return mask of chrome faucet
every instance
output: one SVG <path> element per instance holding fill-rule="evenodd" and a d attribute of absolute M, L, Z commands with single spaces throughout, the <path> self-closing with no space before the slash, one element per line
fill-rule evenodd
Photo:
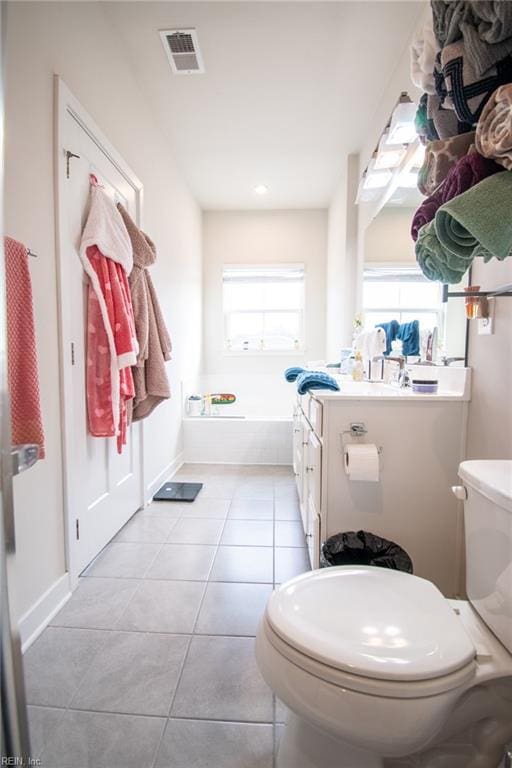
<path fill-rule="evenodd" d="M 384 359 L 388 359 L 386 360 L 397 362 L 399 365 L 398 384 L 400 388 L 404 388 L 410 386 L 410 380 L 408 372 L 406 366 L 406 357 L 403 355 L 398 355 L 396 356 L 389 356 Z"/>
<path fill-rule="evenodd" d="M 445 356 L 441 358 L 441 360 L 442 364 L 447 367 L 451 365 L 452 363 L 460 361 L 465 361 L 465 357 L 447 357 Z"/>
<path fill-rule="evenodd" d="M 379 355 L 371 358 L 369 372 L 371 381 L 371 363 L 381 361 L 381 379 L 384 379 L 384 365 L 386 361 L 398 362 L 399 366 L 398 383 L 400 388 L 402 388 L 410 386 L 410 380 L 406 365 L 406 358 L 404 355 L 392 356 Z"/>

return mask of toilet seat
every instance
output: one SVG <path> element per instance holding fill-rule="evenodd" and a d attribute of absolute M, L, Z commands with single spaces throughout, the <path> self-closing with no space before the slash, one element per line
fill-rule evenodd
<path fill-rule="evenodd" d="M 464 686 L 474 680 L 477 669 L 475 660 L 452 674 L 423 681 L 407 682 L 398 682 L 374 679 L 346 672 L 327 665 L 301 652 L 284 642 L 273 630 L 265 616 L 262 621 L 261 629 L 270 645 L 277 653 L 281 660 L 285 660 L 316 678 L 338 688 L 379 697 L 403 699 L 418 699 L 435 696 Z"/>
<path fill-rule="evenodd" d="M 431 582 L 401 572 L 366 566 L 343 566 L 310 572 L 283 584 L 270 598 L 264 620 L 267 637 L 277 650 L 295 664 L 330 682 L 380 695 L 404 696 L 404 691 L 409 689 L 411 695 L 430 695 L 459 685 L 474 675 L 475 647 L 460 621 L 444 597 Z"/>

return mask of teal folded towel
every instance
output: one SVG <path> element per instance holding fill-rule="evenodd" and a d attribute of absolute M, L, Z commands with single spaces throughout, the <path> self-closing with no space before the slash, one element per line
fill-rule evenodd
<path fill-rule="evenodd" d="M 291 367 L 285 370 L 284 375 L 285 379 L 289 382 L 294 382 L 300 374 L 305 371 L 305 369 L 297 366 L 298 367 Z"/>
<path fill-rule="evenodd" d="M 333 391 L 339 391 L 340 387 L 334 378 L 322 372 L 312 371 L 305 371 L 298 377 L 296 382 L 297 386 L 297 390 L 300 395 L 303 395 L 311 389 L 325 389 Z"/>
<path fill-rule="evenodd" d="M 512 176 L 512 171 L 505 171 L 486 178 L 462 194 L 449 200 L 438 209 L 435 218 L 435 230 L 441 246 L 457 256 L 467 260 L 484 251 L 501 261 L 510 254 L 512 250 Z"/>

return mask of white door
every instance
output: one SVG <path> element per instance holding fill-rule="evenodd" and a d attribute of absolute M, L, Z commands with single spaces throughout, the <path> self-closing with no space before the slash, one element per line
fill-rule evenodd
<path fill-rule="evenodd" d="M 140 425 L 132 425 L 122 455 L 117 454 L 116 438 L 95 438 L 88 435 L 85 385 L 87 282 L 78 254 L 82 230 L 87 216 L 90 191 L 89 173 L 94 173 L 113 200 L 122 202 L 134 219 L 138 221 L 141 189 L 136 178 L 108 146 L 88 117 L 74 101 L 63 84 L 59 83 L 59 126 L 57 144 L 57 184 L 59 195 L 59 249 L 62 359 L 65 435 L 65 473 L 68 532 L 68 566 L 73 584 L 83 570 L 142 504 Z M 78 156 L 67 159 L 67 150 Z"/>

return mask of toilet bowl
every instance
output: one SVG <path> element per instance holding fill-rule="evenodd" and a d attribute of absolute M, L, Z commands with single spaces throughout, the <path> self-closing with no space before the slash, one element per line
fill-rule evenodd
<path fill-rule="evenodd" d="M 494 768 L 498 764 L 501 745 L 512 737 L 512 646 L 512 597 L 509 578 L 487 600 L 476 574 L 471 582 L 479 595 L 473 607 L 471 601 L 449 601 L 427 580 L 401 572 L 366 566 L 342 566 L 305 573 L 280 586 L 270 597 L 256 637 L 256 656 L 263 677 L 290 711 L 277 756 L 277 768 L 382 768 L 385 759 L 426 753 L 456 732 L 479 731 L 474 766 Z M 510 554 L 498 568 L 492 563 L 493 573 L 509 573 L 512 559 L 512 501 L 500 505 L 500 518 L 490 517 L 485 507 L 486 523 L 477 512 L 486 506 L 478 503 L 484 488 L 474 482 L 466 504 L 466 536 L 474 533 L 473 524 L 496 525 L 507 542 Z M 485 609 L 493 612 L 500 627 L 510 628 L 510 637 L 491 630 Z M 480 569 L 492 567 L 475 554 L 475 540 L 472 536 L 472 554 Z M 512 475 L 512 462 L 508 462 L 506 485 Z M 488 595 L 491 590 L 488 578 L 484 587 Z M 486 728 L 474 729 L 474 725 L 485 722 Z M 486 462 L 466 462 L 462 465 L 481 464 Z"/>

